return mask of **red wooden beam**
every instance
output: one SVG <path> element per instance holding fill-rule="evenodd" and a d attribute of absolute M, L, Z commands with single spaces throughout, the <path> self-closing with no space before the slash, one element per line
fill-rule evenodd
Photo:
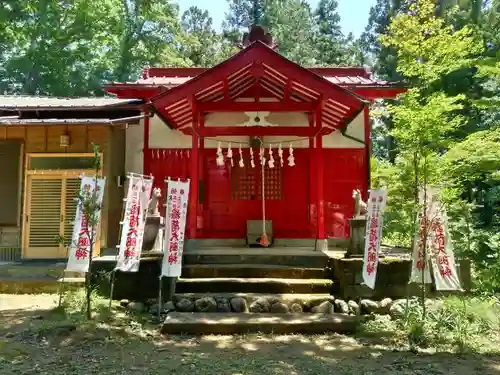
<path fill-rule="evenodd" d="M 323 114 L 322 116 L 323 110 L 323 102 L 324 101 L 320 100 L 320 104 L 316 106 L 315 121 L 315 127 L 318 131 L 321 130 L 323 123 L 322 125 Z"/>
<path fill-rule="evenodd" d="M 230 75 L 240 70 L 253 63 L 255 57 L 246 50 L 242 50 L 227 60 L 213 68 L 206 71 L 184 83 L 169 90 L 169 91 L 152 98 L 154 106 L 159 109 L 184 98 L 188 95 L 193 94 L 220 81 L 222 81 Z"/>
<path fill-rule="evenodd" d="M 202 137 L 231 136 L 289 136 L 308 137 L 312 137 L 318 134 L 318 129 L 312 127 L 274 126 L 270 127 L 258 126 L 231 126 L 229 127 L 205 127 L 197 129 L 198 135 Z"/>
<path fill-rule="evenodd" d="M 201 112 L 207 113 L 208 112 L 255 112 L 259 111 L 264 112 L 313 112 L 319 104 L 315 102 L 298 102 L 294 103 L 272 102 L 233 102 L 229 103 L 213 102 L 207 103 L 198 103 L 197 105 Z"/>

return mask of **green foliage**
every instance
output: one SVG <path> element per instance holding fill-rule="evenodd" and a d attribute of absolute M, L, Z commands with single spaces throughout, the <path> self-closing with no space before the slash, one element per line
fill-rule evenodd
<path fill-rule="evenodd" d="M 189 65 L 189 60 L 183 56 L 178 46 L 183 44 L 185 35 L 181 28 L 177 7 L 167 0 L 150 1 L 134 0 L 77 0 L 70 2 L 51 0 L 10 0 L 0 3 L 0 21 L 4 27 L 0 29 L 0 92 L 68 96 L 102 95 L 102 81 L 126 81 L 136 78 L 145 64 L 181 66 Z"/>
<path fill-rule="evenodd" d="M 401 158 L 397 160 L 396 164 L 392 164 L 386 161 L 372 157 L 371 165 L 372 187 L 386 189 L 388 193 L 388 201 L 384 214 L 383 245 L 410 247 L 411 245 L 413 229 L 413 213 L 416 208 L 415 202 L 412 198 L 414 193 L 412 167 L 408 160 Z"/>
<path fill-rule="evenodd" d="M 479 131 L 470 135 L 463 141 L 451 147 L 447 153 L 443 158 L 442 170 L 447 179 L 449 184 L 458 189 L 463 194 L 468 193 L 469 185 L 478 182 L 486 184 L 495 184 L 500 182 L 500 127 L 489 130 Z"/>
<path fill-rule="evenodd" d="M 364 57 L 359 48 L 358 41 L 354 38 L 352 34 L 345 36 L 342 31 L 340 25 L 340 17 L 337 11 L 338 3 L 336 0 L 321 0 L 314 12 L 314 18 L 316 25 L 314 41 L 317 62 L 316 65 L 333 66 L 338 66 L 342 65 L 351 66 L 361 65 L 364 61 Z"/>
<path fill-rule="evenodd" d="M 212 25 L 213 21 L 208 12 L 201 9 L 193 5 L 183 13 L 181 20 L 182 27 L 185 34 L 184 40 L 180 48 L 181 53 L 189 60 L 189 65 L 200 67 L 211 67 L 226 59 L 237 52 L 235 46 L 225 41 L 223 37 L 215 32 Z"/>
<path fill-rule="evenodd" d="M 405 344 L 413 351 L 423 348 L 431 347 L 440 350 L 450 350 L 484 352 L 496 352 L 500 331 L 499 327 L 500 321 L 500 310 L 498 298 L 484 297 L 445 297 L 441 299 L 429 299 L 425 300 L 426 320 L 422 320 L 423 306 L 417 298 L 408 299 L 407 304 L 403 300 L 403 314 L 390 320 L 383 317 L 365 323 L 363 331 L 376 336 L 379 332 L 391 333 L 396 345 L 400 347 Z"/>
<path fill-rule="evenodd" d="M 452 114 L 463 107 L 460 101 L 465 98 L 463 96 L 449 97 L 440 91 L 429 95 L 423 95 L 419 88 L 412 88 L 404 95 L 398 105 L 389 105 L 388 108 L 392 115 L 393 123 L 393 129 L 390 134 L 396 139 L 400 151 L 406 150 L 410 151 L 437 150 L 448 145 L 449 139 L 448 135 L 454 130 L 462 124 L 462 118 Z"/>
<path fill-rule="evenodd" d="M 229 9 L 224 26 L 226 36 L 235 43 L 242 41 L 242 33 L 247 31 L 252 24 L 256 23 L 268 30 L 279 45 L 279 52 L 288 58 L 300 64 L 308 66 L 321 65 L 325 66 L 334 65 L 359 65 L 363 60 L 363 55 L 356 49 L 357 41 L 350 35 L 344 37 L 339 24 L 340 18 L 337 11 L 337 0 L 321 0 L 314 12 L 306 2 L 297 0 L 229 0 Z M 258 17 L 254 16 L 258 12 Z M 257 17 L 259 22 L 255 22 Z"/>
<path fill-rule="evenodd" d="M 473 65 L 475 55 L 484 50 L 480 42 L 473 34 L 473 29 L 467 26 L 455 31 L 452 26 L 446 25 L 444 19 L 435 16 L 436 10 L 435 0 L 421 0 L 410 5 L 409 10 L 406 14 L 400 14 L 392 20 L 387 33 L 379 38 L 384 46 L 393 48 L 397 51 L 398 64 L 397 69 L 404 77 L 417 79 L 420 83 L 430 83 L 447 74 Z"/>
<path fill-rule="evenodd" d="M 497 260 L 500 255 L 500 160 L 500 127 L 488 130 L 478 131 L 452 147 L 443 158 L 440 173 L 445 179 L 446 185 L 444 192 L 448 210 L 451 218 L 450 227 L 455 246 L 459 254 L 472 260 L 474 264 L 478 291 L 492 293 L 500 289 L 500 265 Z"/>

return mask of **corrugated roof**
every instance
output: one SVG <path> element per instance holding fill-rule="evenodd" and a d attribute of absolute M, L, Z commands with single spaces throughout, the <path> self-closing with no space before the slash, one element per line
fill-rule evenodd
<path fill-rule="evenodd" d="M 0 125 L 34 125 L 38 124 L 51 125 L 75 125 L 98 124 L 112 124 L 112 120 L 106 118 L 86 119 L 88 118 L 70 119 L 61 119 L 57 118 L 49 119 L 6 119 L 2 120 L 0 117 Z"/>
<path fill-rule="evenodd" d="M 395 84 L 387 81 L 379 81 L 361 76 L 322 76 L 327 80 L 342 87 L 389 87 Z M 134 82 L 128 82 L 125 84 L 131 84 L 151 86 L 165 86 L 171 88 L 179 85 L 191 80 L 195 76 L 189 76 L 185 77 L 151 77 L 144 79 L 140 79 Z M 119 85 L 120 83 L 115 82 L 110 85 L 116 84 Z"/>
<path fill-rule="evenodd" d="M 103 108 L 108 107 L 119 106 L 129 104 L 140 104 L 144 101 L 140 99 L 122 99 L 107 97 L 91 97 L 69 98 L 51 97 L 29 96 L 13 95 L 15 96 L 4 96 L 0 95 L 0 109 L 8 110 L 31 109 L 46 109 L 61 108 L 84 109 Z"/>

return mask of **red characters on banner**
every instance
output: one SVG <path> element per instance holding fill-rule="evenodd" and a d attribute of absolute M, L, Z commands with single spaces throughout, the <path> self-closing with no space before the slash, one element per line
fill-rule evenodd
<path fill-rule="evenodd" d="M 179 244 L 180 220 L 181 216 L 180 207 L 180 197 L 176 195 L 178 189 L 172 188 L 170 192 L 169 199 L 171 206 L 170 216 L 171 230 L 169 241 L 169 245 L 168 262 L 170 265 L 179 263 Z M 179 192 L 180 196 L 184 194 L 184 191 L 182 188 Z"/>
<path fill-rule="evenodd" d="M 452 273 L 449 262 L 449 257 L 445 250 L 446 242 L 445 244 L 444 226 L 442 221 L 438 217 L 432 224 L 431 230 L 434 236 L 434 245 L 437 251 L 436 250 L 437 263 L 440 275 L 444 277 L 451 277 Z"/>
<path fill-rule="evenodd" d="M 372 212 L 369 213 L 371 218 L 368 223 L 369 227 L 368 246 L 368 251 L 366 267 L 366 271 L 368 275 L 372 275 L 375 271 L 376 264 L 378 259 L 377 249 L 379 228 L 379 219 L 380 203 L 384 200 L 381 196 L 378 201 L 378 203 L 376 198 L 372 196 L 371 202 L 371 206 Z"/>
<path fill-rule="evenodd" d="M 137 245 L 137 233 L 139 222 L 139 214 L 140 208 L 138 202 L 139 201 L 138 194 L 138 187 L 137 183 L 133 185 L 132 190 L 131 208 L 130 209 L 128 231 L 126 239 L 126 245 L 124 255 L 125 258 L 135 257 L 137 253 L 136 249 Z"/>
<path fill-rule="evenodd" d="M 79 235 L 78 239 L 77 248 L 75 254 L 77 260 L 86 259 L 90 250 L 90 240 L 88 236 L 88 230 L 87 221 L 85 216 L 82 211 L 82 217 Z"/>

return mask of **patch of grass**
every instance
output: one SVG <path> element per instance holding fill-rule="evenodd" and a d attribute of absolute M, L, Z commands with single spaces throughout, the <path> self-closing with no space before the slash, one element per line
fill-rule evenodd
<path fill-rule="evenodd" d="M 495 353 L 499 351 L 500 335 L 500 308 L 499 301 L 495 298 L 471 298 L 454 296 L 441 299 L 426 301 L 426 318 L 423 317 L 423 307 L 419 299 L 413 298 L 408 301 L 408 308 L 402 316 L 393 320 L 386 317 L 377 317 L 373 320 L 365 322 L 360 330 L 360 334 L 366 336 L 375 336 L 383 334 L 390 337 L 390 341 L 397 346 L 403 345 L 412 350 L 431 347 L 443 350 L 452 350 L 462 352 L 467 351 L 489 353 Z"/>

